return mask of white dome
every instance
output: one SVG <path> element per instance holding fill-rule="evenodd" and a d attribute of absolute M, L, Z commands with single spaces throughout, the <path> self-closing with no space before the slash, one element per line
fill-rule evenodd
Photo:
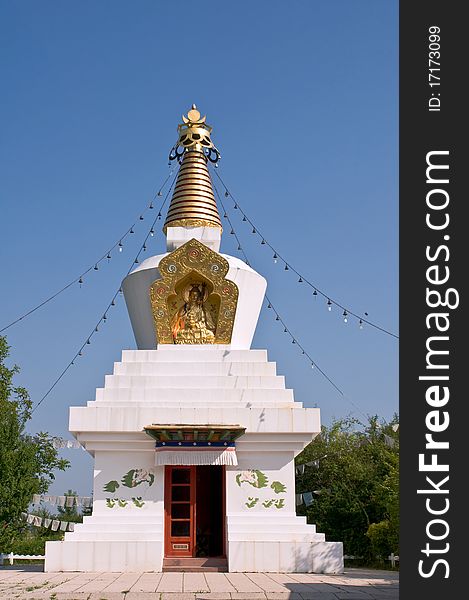
<path fill-rule="evenodd" d="M 159 263 L 168 253 L 151 256 L 134 269 L 122 282 L 122 287 L 138 350 L 157 349 L 157 340 L 153 320 L 149 289 L 151 284 L 157 279 L 161 278 L 158 268 Z M 237 285 L 239 292 L 237 308 L 230 347 L 234 349 L 249 349 L 251 345 L 261 308 L 267 284 L 265 279 L 240 259 L 224 254 L 220 254 L 229 262 L 229 269 L 226 278 Z"/>

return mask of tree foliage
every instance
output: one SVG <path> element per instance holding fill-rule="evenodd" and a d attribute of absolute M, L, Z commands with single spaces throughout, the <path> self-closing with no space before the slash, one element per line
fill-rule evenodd
<path fill-rule="evenodd" d="M 333 541 L 343 541 L 345 554 L 362 557 L 369 562 L 378 558 L 385 559 L 390 552 L 399 553 L 399 455 L 398 418 L 397 414 L 389 423 L 380 422 L 377 416 L 371 417 L 365 427 L 357 419 L 347 418 L 335 421 L 330 427 L 323 427 L 321 433 L 297 458 L 297 464 L 315 463 L 305 467 L 304 474 L 297 477 L 297 493 L 314 491 L 312 504 L 308 507 L 300 505 L 298 512 L 308 517 L 308 522 L 315 523 L 319 531 L 326 534 L 326 539 Z"/>
<path fill-rule="evenodd" d="M 16 365 L 10 368 L 4 363 L 9 354 L 9 347 L 4 337 L 0 336 L 0 551 L 5 552 L 25 527 L 21 512 L 26 512 L 33 495 L 46 492 L 54 479 L 54 470 L 63 470 L 69 466 L 69 462 L 59 457 L 57 450 L 53 446 L 53 438 L 43 431 L 32 436 L 24 430 L 31 417 L 32 404 L 27 389 L 14 385 L 13 380 L 19 369 Z"/>
<path fill-rule="evenodd" d="M 82 522 L 83 518 L 83 514 L 79 512 L 77 507 L 75 503 L 72 507 L 66 506 L 63 507 L 59 506 L 57 508 L 58 514 L 57 518 L 62 521 L 77 523 Z M 76 491 L 70 489 L 64 493 L 66 499 L 69 497 L 77 497 L 78 495 Z"/>

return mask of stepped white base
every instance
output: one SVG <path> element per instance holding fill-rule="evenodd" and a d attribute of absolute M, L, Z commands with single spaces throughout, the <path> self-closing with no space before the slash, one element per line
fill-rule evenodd
<path fill-rule="evenodd" d="M 154 541 L 55 541 L 46 543 L 45 572 L 96 571 L 125 572 L 145 571 L 161 572 L 163 559 L 162 542 Z M 339 573 L 343 572 L 343 553 L 342 542 L 291 542 L 240 541 L 228 543 L 228 572 L 256 572 Z"/>
<path fill-rule="evenodd" d="M 307 408 L 294 401 L 293 391 L 285 388 L 285 378 L 277 375 L 275 363 L 270 363 L 264 350 L 235 349 L 229 346 L 161 346 L 156 350 L 122 351 L 122 362 L 114 363 L 114 374 L 106 376 L 104 388 L 97 388 L 95 399 L 84 406 L 70 408 L 70 430 L 95 459 L 93 515 L 66 534 L 63 542 L 47 542 L 45 571 L 161 571 L 164 551 L 164 467 L 155 465 L 154 441 L 143 431 L 146 425 L 166 423 L 236 425 L 246 428 L 246 432 L 236 443 L 238 466 L 225 466 L 226 528 L 226 549 L 229 572 L 312 572 L 335 573 L 343 571 L 342 544 L 329 542 L 303 517 L 296 517 L 294 457 L 320 432 L 319 410 Z M 145 479 L 130 487 L 123 477 L 132 470 L 153 475 L 155 480 Z M 109 483 L 119 484 L 111 492 Z"/>
<path fill-rule="evenodd" d="M 229 567 L 229 572 L 264 572 L 287 573 L 340 573 L 344 571 L 343 558 L 343 547 L 341 542 L 316 542 L 244 541 L 230 542 L 228 555 Z"/>
<path fill-rule="evenodd" d="M 122 541 L 98 541 L 56 542 L 46 542 L 45 572 L 108 571 L 113 572 L 133 572 L 137 571 L 162 572 L 162 542 Z M 343 572 L 343 553 L 342 542 L 317 542 L 313 543 L 291 542 L 261 542 L 230 542 L 228 549 L 228 572 L 339 573 Z"/>
<path fill-rule="evenodd" d="M 288 516 L 275 519 L 258 518 L 257 527 L 253 518 L 242 521 L 242 515 L 227 519 L 228 540 L 227 544 L 228 572 L 296 572 L 339 573 L 343 571 L 343 552 L 342 543 L 326 542 L 323 534 L 316 533 L 315 525 L 307 525 L 304 517 Z M 111 571 L 115 572 L 148 571 L 161 572 L 163 561 L 163 519 L 145 524 L 142 518 L 132 523 L 118 523 L 109 518 L 87 517 L 83 525 L 77 524 L 74 532 L 66 533 L 64 542 L 46 542 L 45 572 L 70 571 Z"/>
<path fill-rule="evenodd" d="M 296 572 L 339 573 L 343 571 L 343 552 L 342 543 L 326 542 L 323 534 L 316 532 L 316 526 L 306 524 L 306 518 L 290 513 L 283 515 L 271 515 L 235 513 L 227 516 L 227 541 L 226 546 L 229 572 Z M 46 542 L 46 572 L 69 571 L 112 571 L 116 572 L 147 571 L 161 572 L 164 554 L 163 514 L 124 516 L 116 519 L 116 514 L 106 515 L 101 514 L 84 518 L 84 524 L 75 524 L 75 531 L 66 533 L 64 542 Z"/>
<path fill-rule="evenodd" d="M 124 572 L 147 571 L 161 572 L 162 568 L 162 541 L 94 541 L 80 541 L 46 542 L 45 572 L 74 571 L 94 572 L 99 571 Z"/>

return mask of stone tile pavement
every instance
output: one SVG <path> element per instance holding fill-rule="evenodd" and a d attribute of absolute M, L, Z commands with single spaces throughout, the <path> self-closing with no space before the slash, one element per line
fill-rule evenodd
<path fill-rule="evenodd" d="M 32 565 L 8 567 L 0 567 L 0 600 L 219 600 L 399 600 L 399 576 L 397 572 L 349 568 L 341 575 L 262 573 L 115 573 L 106 572 L 84 573 L 44 573 L 41 566 Z"/>

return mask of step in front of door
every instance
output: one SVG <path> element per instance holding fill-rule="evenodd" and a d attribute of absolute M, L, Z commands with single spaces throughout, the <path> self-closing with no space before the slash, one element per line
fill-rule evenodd
<path fill-rule="evenodd" d="M 228 568 L 227 559 L 223 558 L 186 558 L 172 557 L 170 558 L 164 558 L 163 563 L 163 572 L 227 572 Z"/>

